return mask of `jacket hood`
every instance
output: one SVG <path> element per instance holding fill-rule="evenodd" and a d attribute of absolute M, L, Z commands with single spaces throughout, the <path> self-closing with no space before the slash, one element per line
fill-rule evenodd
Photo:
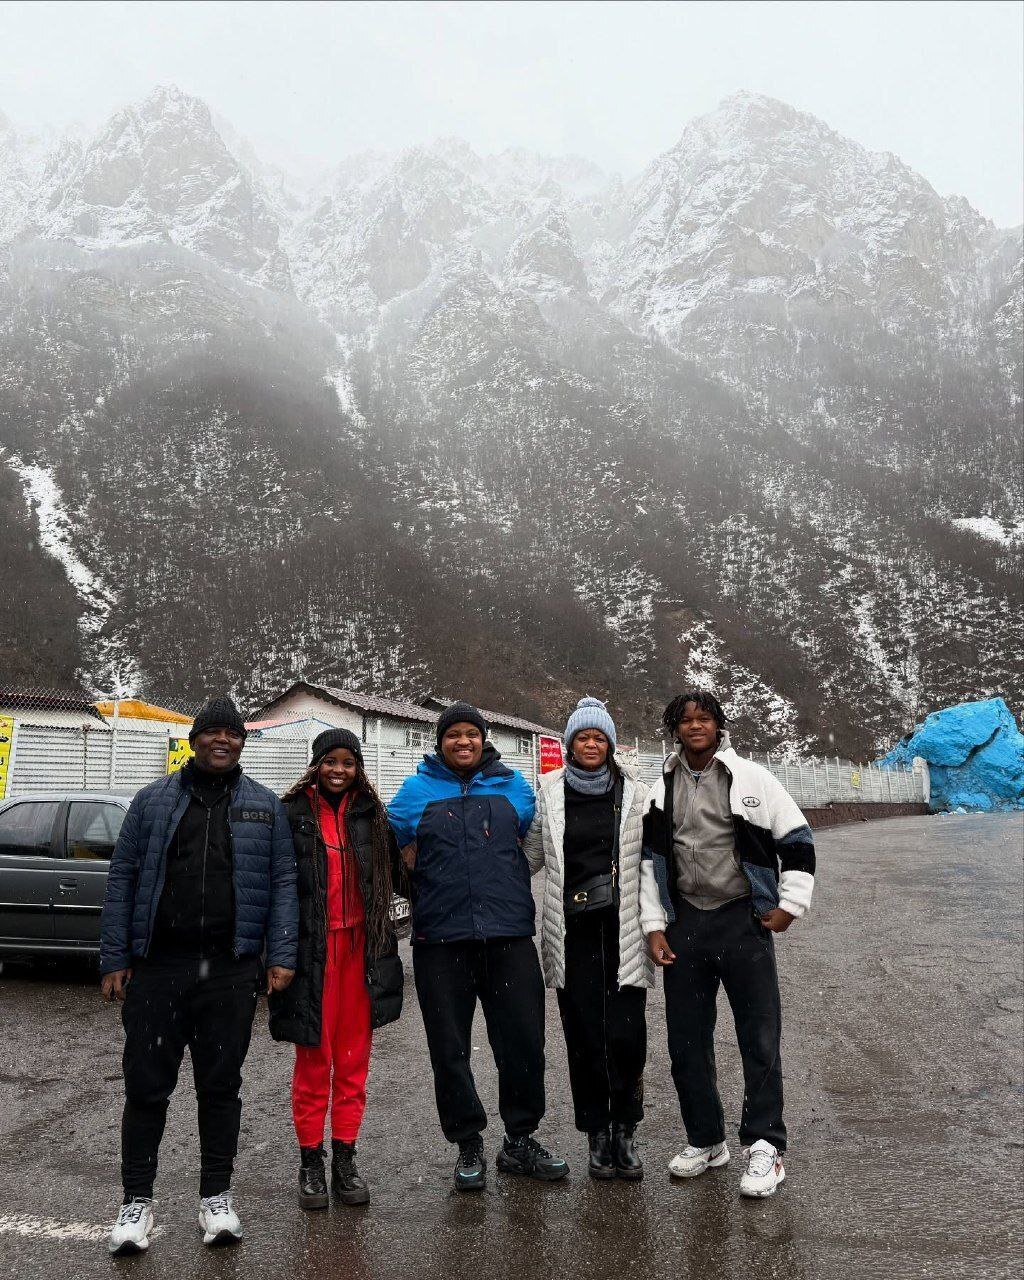
<path fill-rule="evenodd" d="M 443 777 L 463 783 L 481 778 L 508 777 L 512 775 L 512 770 L 502 763 L 500 754 L 490 742 L 485 742 L 480 762 L 474 773 L 467 779 L 466 775 L 461 775 L 447 765 L 439 753 L 427 753 L 417 768 L 417 772 L 428 776 Z"/>

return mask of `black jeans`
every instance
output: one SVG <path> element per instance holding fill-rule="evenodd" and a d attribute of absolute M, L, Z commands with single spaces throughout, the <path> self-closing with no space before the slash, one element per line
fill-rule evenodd
<path fill-rule="evenodd" d="M 619 989 L 617 978 L 619 963 L 619 917 L 614 908 L 571 917 L 566 920 L 565 955 L 565 987 L 556 992 L 566 1044 L 576 1128 L 589 1134 L 614 1122 L 633 1125 L 643 1119 L 643 1074 L 646 1058 L 646 989 L 628 986 Z"/>
<path fill-rule="evenodd" d="M 744 1146 L 763 1138 L 780 1150 L 786 1149 L 786 1130 L 783 1121 L 783 1085 L 780 1048 L 781 1006 L 772 934 L 758 922 L 748 897 L 705 912 L 680 901 L 676 921 L 667 927 L 666 936 L 676 959 L 664 972 L 668 1043 L 673 1075 L 689 1143 L 700 1148 L 725 1140 L 724 1114 L 717 1087 L 714 1042 L 717 993 L 721 982 L 731 1005 L 743 1067 L 745 1087 L 739 1135 Z"/>
<path fill-rule="evenodd" d="M 201 1157 L 200 1196 L 216 1195 L 230 1188 L 240 1126 L 241 1069 L 249 1046 L 258 990 L 259 964 L 255 957 L 210 961 L 136 961 L 122 1014 L 126 1038 L 123 1059 L 125 1102 L 122 1124 L 122 1182 L 126 1196 L 152 1196 L 169 1099 L 173 1093 L 186 1046 L 190 1049 L 197 1101 Z"/>
<path fill-rule="evenodd" d="M 472 1025 L 478 1000 L 483 1009 L 487 1034 L 498 1072 L 500 1116 L 510 1137 L 529 1135 L 538 1127 L 545 1111 L 544 1074 L 544 987 L 537 953 L 531 937 L 445 943 L 418 943 L 412 948 L 416 990 L 424 1022 L 434 1079 L 436 1103 L 443 1133 L 449 1142 L 460 1142 L 482 1133 L 488 1120 L 478 1095 L 470 1064 Z"/>

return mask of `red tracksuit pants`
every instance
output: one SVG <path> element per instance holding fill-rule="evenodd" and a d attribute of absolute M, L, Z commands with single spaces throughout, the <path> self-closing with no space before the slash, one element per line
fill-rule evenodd
<path fill-rule="evenodd" d="M 316 1147 L 323 1141 L 326 1116 L 330 1105 L 332 1138 L 349 1143 L 355 1143 L 365 1108 L 365 1089 L 371 1050 L 371 1005 L 365 978 L 365 925 L 336 929 L 328 932 L 321 1015 L 321 1041 L 318 1047 L 297 1046 L 292 1088 L 293 1119 L 300 1147 Z"/>

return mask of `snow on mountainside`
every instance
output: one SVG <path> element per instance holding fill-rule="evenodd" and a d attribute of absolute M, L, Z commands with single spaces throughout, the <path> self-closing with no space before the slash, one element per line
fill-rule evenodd
<path fill-rule="evenodd" d="M 872 154 L 812 117 L 760 95 L 739 94 L 684 129 L 678 144 L 627 184 L 583 160 L 514 150 L 483 157 L 457 138 L 397 153 L 353 155 L 323 178 L 263 159 L 196 99 L 166 88 L 116 114 L 91 140 L 67 139 L 44 154 L 28 135 L 0 126 L 0 490 L 23 493 L 37 533 L 8 540 L 8 573 L 46 592 L 32 619 L 13 597 L 5 628 L 62 676 L 75 658 L 52 638 L 62 617 L 85 679 L 105 687 L 119 669 L 162 696 L 197 696 L 216 683 L 254 701 L 298 675 L 411 695 L 460 684 L 482 701 L 552 722 L 584 691 L 607 694 L 628 730 L 650 733 L 661 701 L 686 680 L 721 688 L 746 746 L 863 753 L 892 740 L 934 705 L 995 694 L 1020 703 L 1018 581 L 1024 499 L 1019 471 L 1021 232 L 997 230 L 960 198 L 943 198 L 894 156 Z"/>

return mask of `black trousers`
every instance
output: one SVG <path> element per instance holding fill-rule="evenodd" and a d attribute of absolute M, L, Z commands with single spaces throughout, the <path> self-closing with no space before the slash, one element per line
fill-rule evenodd
<path fill-rule="evenodd" d="M 750 899 L 741 899 L 711 911 L 702 911 L 681 900 L 676 920 L 665 931 L 676 960 L 664 972 L 668 1044 L 674 1080 L 689 1143 L 702 1148 L 725 1140 L 724 1114 L 717 1087 L 714 1041 L 718 987 L 723 984 L 732 1010 L 743 1067 L 745 1088 L 738 1138 L 744 1146 L 763 1138 L 780 1150 L 786 1149 L 786 1130 L 783 1121 L 783 1085 L 780 1047 L 781 1007 L 773 938 L 755 917 Z"/>
<path fill-rule="evenodd" d="M 480 1134 L 488 1121 L 476 1089 L 470 1063 L 472 1026 L 478 1000 L 483 1009 L 487 1034 L 499 1076 L 499 1112 L 509 1137 L 529 1135 L 538 1127 L 545 1111 L 544 1074 L 544 987 L 537 953 L 531 937 L 445 943 L 417 943 L 413 948 L 414 977 L 425 1028 L 434 1080 L 436 1103 L 442 1130 L 448 1142 L 460 1142 Z"/>
<path fill-rule="evenodd" d="M 617 974 L 619 965 L 618 914 L 614 909 L 573 916 L 566 920 L 565 955 L 565 987 L 556 992 L 566 1044 L 576 1129 L 588 1133 L 605 1128 L 611 1121 L 634 1125 L 643 1118 L 643 1074 L 646 1058 L 646 989 L 635 987 L 618 988 Z"/>
<path fill-rule="evenodd" d="M 122 1182 L 126 1196 L 152 1196 L 169 1099 L 173 1093 L 186 1046 L 190 1050 L 197 1101 L 201 1159 L 200 1196 L 216 1195 L 230 1188 L 240 1126 L 241 1071 L 249 1046 L 258 990 L 259 966 L 255 957 L 217 961 L 142 961 L 135 964 L 122 1015 L 126 1038 L 123 1059 L 125 1102 L 122 1123 Z"/>

